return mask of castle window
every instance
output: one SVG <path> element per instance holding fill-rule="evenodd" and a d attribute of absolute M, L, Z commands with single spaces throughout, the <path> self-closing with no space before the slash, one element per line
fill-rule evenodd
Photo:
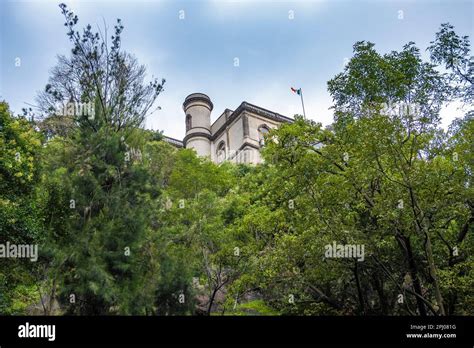
<path fill-rule="evenodd" d="M 226 158 L 226 147 L 224 141 L 221 141 L 218 146 L 217 149 L 216 153 L 217 157 L 217 163 L 222 163 Z"/>
<path fill-rule="evenodd" d="M 265 142 L 265 136 L 269 133 L 270 129 L 266 125 L 262 125 L 258 127 L 258 138 L 260 146 L 264 146 Z"/>
<path fill-rule="evenodd" d="M 186 125 L 186 132 L 190 130 L 192 127 L 192 116 L 189 114 L 186 115 L 186 121 L 185 119 Z"/>

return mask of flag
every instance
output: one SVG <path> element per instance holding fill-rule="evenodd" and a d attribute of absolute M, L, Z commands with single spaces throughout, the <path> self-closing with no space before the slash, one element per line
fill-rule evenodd
<path fill-rule="evenodd" d="M 303 117 L 306 118 L 304 105 L 303 98 L 302 89 L 300 88 L 296 89 L 292 87 L 290 87 L 291 91 L 295 93 L 300 96 L 302 105 L 303 113 Z"/>
<path fill-rule="evenodd" d="M 299 95 L 301 95 L 301 88 L 297 89 L 296 89 L 292 87 L 291 86 L 291 91 Z"/>

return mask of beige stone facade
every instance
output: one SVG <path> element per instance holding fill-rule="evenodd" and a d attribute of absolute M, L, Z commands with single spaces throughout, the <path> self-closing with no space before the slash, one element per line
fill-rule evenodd
<path fill-rule="evenodd" d="M 234 111 L 227 109 L 211 124 L 211 113 L 213 109 L 213 103 L 207 95 L 200 93 L 193 93 L 186 98 L 183 104 L 186 126 L 186 134 L 182 142 L 165 136 L 165 140 L 176 146 L 194 149 L 199 156 L 206 156 L 216 163 L 220 163 L 226 160 L 236 163 L 256 164 L 261 162 L 260 150 L 264 143 L 264 134 L 273 128 L 277 127 L 282 123 L 293 122 L 293 119 L 243 101 Z"/>

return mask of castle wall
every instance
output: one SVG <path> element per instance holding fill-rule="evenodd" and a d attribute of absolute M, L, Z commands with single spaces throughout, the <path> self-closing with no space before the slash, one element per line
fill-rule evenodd
<path fill-rule="evenodd" d="M 224 125 L 227 120 L 228 115 L 229 117 L 230 110 L 226 110 L 211 126 L 211 130 L 212 134 L 214 134 Z"/>
<path fill-rule="evenodd" d="M 201 137 L 193 137 L 187 141 L 186 148 L 191 148 L 195 150 L 198 156 L 204 157 L 208 157 L 211 153 L 211 143 L 207 138 Z"/>

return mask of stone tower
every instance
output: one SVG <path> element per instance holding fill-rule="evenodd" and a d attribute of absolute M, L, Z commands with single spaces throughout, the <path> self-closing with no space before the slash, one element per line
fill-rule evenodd
<path fill-rule="evenodd" d="M 183 109 L 186 116 L 186 134 L 183 140 L 184 147 L 195 149 L 195 150 L 199 156 L 211 156 L 211 126 L 210 115 L 213 108 L 213 104 L 207 95 L 200 93 L 194 93 L 187 96 L 183 104 Z"/>

